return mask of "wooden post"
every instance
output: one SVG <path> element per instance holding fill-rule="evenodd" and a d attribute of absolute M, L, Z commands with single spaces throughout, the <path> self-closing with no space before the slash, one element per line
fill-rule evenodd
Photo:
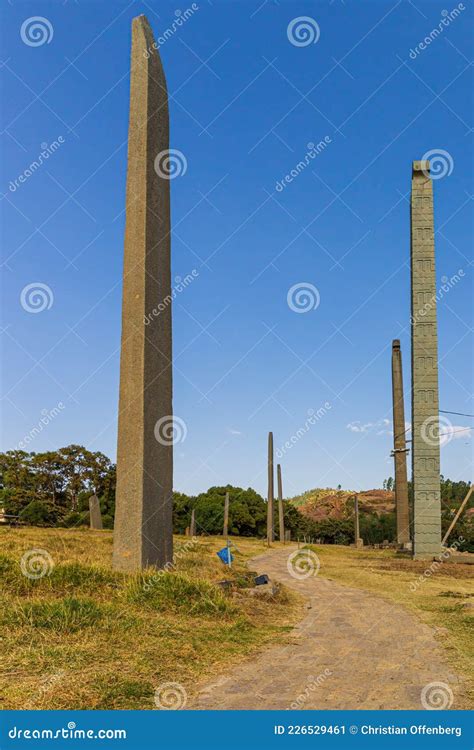
<path fill-rule="evenodd" d="M 269 546 L 274 539 L 274 532 L 273 528 L 274 524 L 274 483 L 273 460 L 273 433 L 269 431 L 268 438 L 268 457 L 267 461 L 268 467 L 268 482 L 267 505 L 267 542 Z"/>
<path fill-rule="evenodd" d="M 410 542 L 408 493 L 407 476 L 407 457 L 403 386 L 402 359 L 400 341 L 397 339 L 392 341 L 392 388 L 393 410 L 393 425 L 394 439 L 393 446 L 395 489 L 395 498 L 397 533 L 397 541 L 399 545 L 403 546 Z"/>
<path fill-rule="evenodd" d="M 278 495 L 279 522 L 279 532 L 280 542 L 285 543 L 284 515 L 283 500 L 282 490 L 282 486 L 281 465 L 277 463 L 277 473 Z"/>
<path fill-rule="evenodd" d="M 228 532 L 229 510 L 229 492 L 226 492 L 224 506 L 224 519 L 223 532 L 223 536 L 226 537 L 228 536 Z"/>
<path fill-rule="evenodd" d="M 474 485 L 471 485 L 455 516 L 442 540 L 442 545 L 444 546 L 447 540 L 458 520 L 471 495 L 474 490 Z"/>

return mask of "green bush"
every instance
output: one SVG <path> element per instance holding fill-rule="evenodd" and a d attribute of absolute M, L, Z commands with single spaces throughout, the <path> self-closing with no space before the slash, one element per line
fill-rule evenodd
<path fill-rule="evenodd" d="M 80 526 L 89 525 L 89 512 L 82 512 L 72 511 L 65 516 L 63 520 L 63 525 L 67 527 L 76 527 Z"/>
<path fill-rule="evenodd" d="M 44 526 L 48 526 L 53 524 L 55 520 L 54 514 L 50 510 L 46 504 L 39 500 L 32 500 L 24 509 L 20 511 L 19 516 L 21 521 L 28 525 Z"/>

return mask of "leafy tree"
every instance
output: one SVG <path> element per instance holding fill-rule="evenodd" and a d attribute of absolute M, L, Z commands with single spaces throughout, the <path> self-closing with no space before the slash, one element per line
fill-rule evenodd
<path fill-rule="evenodd" d="M 191 511 L 195 501 L 195 498 L 178 492 L 173 492 L 173 533 L 184 534 L 186 529 L 190 524 Z"/>
<path fill-rule="evenodd" d="M 396 540 L 396 517 L 394 512 L 380 515 L 369 513 L 361 513 L 359 522 L 360 526 L 360 533 L 362 538 L 366 544 L 379 544 L 386 540 L 392 542 Z"/>
<path fill-rule="evenodd" d="M 194 500 L 193 506 L 196 512 L 196 518 L 197 530 L 209 534 L 222 534 L 223 529 L 225 494 L 229 492 L 229 532 L 236 535 L 249 536 L 263 536 L 266 528 L 266 504 L 261 496 L 251 488 L 245 489 L 228 485 L 217 487 L 211 487 L 208 491 L 197 496 Z"/>

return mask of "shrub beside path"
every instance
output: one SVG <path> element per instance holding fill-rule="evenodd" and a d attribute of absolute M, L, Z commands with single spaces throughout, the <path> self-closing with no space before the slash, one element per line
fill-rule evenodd
<path fill-rule="evenodd" d="M 302 578 L 294 577 L 287 569 L 288 556 L 297 548 L 287 547 L 266 553 L 250 561 L 250 568 L 260 573 L 267 573 L 273 581 L 278 581 L 307 598 L 308 614 L 291 633 L 290 643 L 268 649 L 252 660 L 235 667 L 231 673 L 203 686 L 186 707 L 193 709 L 387 709 L 463 708 L 463 684 L 447 661 L 442 647 L 435 639 L 433 630 L 402 607 L 360 589 L 347 587 L 318 575 Z"/>

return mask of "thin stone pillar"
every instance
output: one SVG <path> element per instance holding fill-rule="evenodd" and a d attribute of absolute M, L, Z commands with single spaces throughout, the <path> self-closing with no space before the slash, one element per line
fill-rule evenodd
<path fill-rule="evenodd" d="M 392 381 L 394 445 L 393 449 L 394 461 L 395 489 L 396 520 L 397 526 L 397 541 L 399 545 L 407 545 L 410 541 L 408 491 L 407 479 L 406 442 L 406 435 L 403 386 L 402 363 L 400 340 L 392 340 Z"/>
<path fill-rule="evenodd" d="M 285 542 L 284 515 L 282 484 L 281 465 L 277 463 L 277 475 L 278 497 L 279 523 L 279 534 L 280 542 Z"/>
<path fill-rule="evenodd" d="M 414 161 L 412 173 L 411 215 L 411 313 L 412 370 L 412 474 L 414 501 L 414 520 L 413 549 L 415 558 L 431 558 L 441 552 L 440 458 L 439 426 L 438 363 L 436 297 L 433 204 L 432 182 L 429 175 L 429 161 Z"/>
<path fill-rule="evenodd" d="M 274 538 L 274 479 L 273 456 L 273 433 L 269 431 L 268 438 L 268 481 L 267 504 L 267 543 L 270 544 Z"/>
<path fill-rule="evenodd" d="M 228 536 L 228 532 L 229 512 L 229 492 L 226 492 L 225 496 L 224 507 L 224 517 L 223 532 L 223 536 L 226 537 Z"/>
<path fill-rule="evenodd" d="M 359 520 L 359 512 L 358 497 L 356 494 L 354 497 L 354 519 L 355 527 L 354 531 L 355 537 L 355 547 L 361 546 L 359 544 L 360 537 Z"/>
<path fill-rule="evenodd" d="M 196 534 L 196 526 L 195 513 L 195 509 L 193 508 L 191 512 L 190 531 L 190 536 L 195 538 Z"/>
<path fill-rule="evenodd" d="M 103 526 L 100 508 L 99 500 L 96 494 L 89 497 L 90 524 L 90 528 L 93 529 L 102 530 Z"/>
<path fill-rule="evenodd" d="M 116 505 L 113 564 L 116 569 L 131 572 L 149 566 L 162 567 L 172 560 L 172 495 L 173 449 L 168 433 L 172 421 L 172 368 L 170 245 L 170 207 L 169 178 L 154 166 L 157 155 L 169 149 L 169 120 L 166 82 L 158 51 L 147 19 L 141 15 L 132 21 L 132 36 L 125 242 L 123 276 L 122 327 L 118 432 Z"/>

